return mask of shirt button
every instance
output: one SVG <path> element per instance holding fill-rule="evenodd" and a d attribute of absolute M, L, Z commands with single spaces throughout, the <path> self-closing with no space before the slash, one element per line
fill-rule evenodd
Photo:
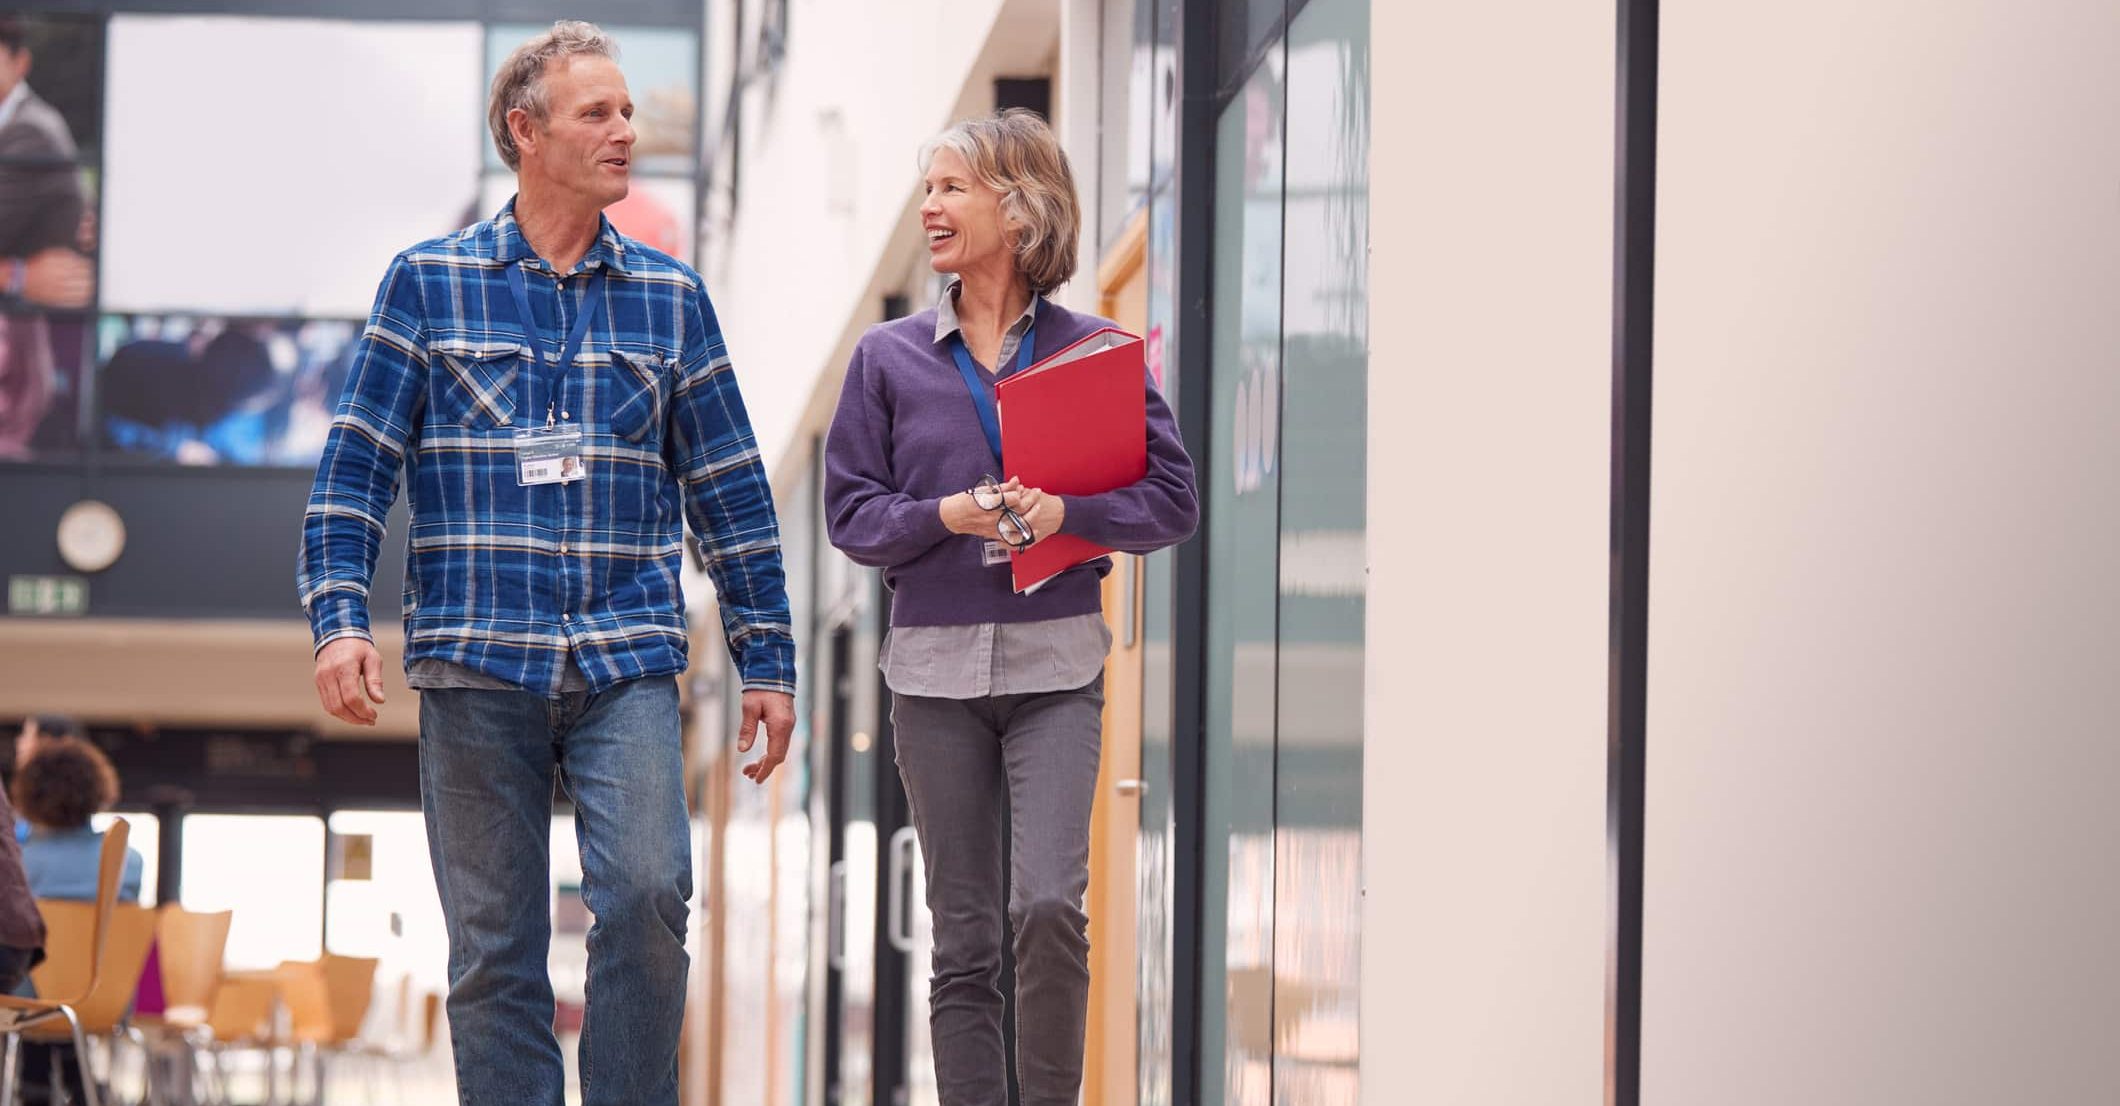
<path fill-rule="evenodd" d="M 562 618 L 563 622 L 571 622 L 573 618 L 572 612 L 563 614 Z"/>
<path fill-rule="evenodd" d="M 563 544 L 558 547 L 558 553 L 563 556 L 569 554 L 569 548 Z"/>

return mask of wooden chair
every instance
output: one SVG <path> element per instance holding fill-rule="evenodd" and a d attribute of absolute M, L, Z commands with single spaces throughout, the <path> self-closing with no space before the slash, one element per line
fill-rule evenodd
<path fill-rule="evenodd" d="M 267 1102 L 279 1101 L 277 1051 L 282 1042 L 277 1039 L 275 1023 L 280 992 L 277 972 L 224 973 L 204 1024 L 203 1045 L 212 1058 L 213 1088 L 207 1100 L 218 1103 L 230 1102 L 228 1057 L 231 1052 L 259 1051 L 266 1055 Z"/>
<path fill-rule="evenodd" d="M 95 901 L 84 903 L 39 900 L 38 907 L 47 925 L 46 960 L 31 972 L 39 998 L 0 995 L 0 1015 L 7 1038 L 4 1062 L 0 1062 L 0 1103 L 15 1100 L 21 1038 L 32 1033 L 37 1040 L 62 1041 L 72 1038 L 88 1106 L 102 1106 L 101 1090 L 89 1064 L 88 1034 L 114 1030 L 132 1001 L 153 935 L 153 914 L 137 906 L 116 901 L 126 859 L 130 823 L 118 818 L 103 834 Z"/>
<path fill-rule="evenodd" d="M 187 1030 L 204 1026 L 210 1018 L 223 977 L 224 956 L 232 923 L 232 911 L 205 913 L 189 911 L 173 905 L 162 908 L 156 925 L 165 1002 L 164 1022 Z"/>
<path fill-rule="evenodd" d="M 158 911 L 156 936 L 164 1010 L 159 1017 L 136 1017 L 134 1038 L 144 1052 L 152 1091 L 158 1091 L 163 1073 L 188 1083 L 191 1093 L 182 1097 L 182 1101 L 195 1101 L 204 1069 L 201 1047 L 223 977 L 223 963 L 233 912 L 200 913 L 169 904 Z M 181 1067 L 166 1067 L 160 1062 L 164 1057 L 181 1059 Z M 161 1096 L 152 1092 L 150 1097 L 160 1102 Z"/>
<path fill-rule="evenodd" d="M 313 1059 L 314 1101 L 322 1102 L 327 1075 L 326 1060 L 333 1055 L 357 1055 L 355 1044 L 373 999 L 377 959 L 340 956 L 328 953 L 315 961 L 282 963 L 277 976 L 291 1018 L 291 1038 Z"/>

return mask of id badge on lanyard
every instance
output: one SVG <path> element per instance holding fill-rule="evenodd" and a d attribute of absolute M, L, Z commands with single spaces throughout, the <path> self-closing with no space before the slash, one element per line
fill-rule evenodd
<path fill-rule="evenodd" d="M 518 431 L 513 437 L 518 469 L 518 484 L 524 486 L 575 482 L 587 475 L 582 451 L 584 436 L 579 425 L 551 425 Z"/>
<path fill-rule="evenodd" d="M 519 486 L 572 483 L 586 477 L 585 436 L 580 424 L 557 424 L 549 414 L 546 425 L 518 431 L 513 438 Z M 509 265 L 507 279 L 525 341 L 536 358 L 540 377 L 549 380 L 555 391 L 561 383 L 548 367 L 531 311 L 524 279 L 519 266 Z M 562 349 L 558 370 L 562 372 L 572 365 L 589 330 L 602 307 L 606 270 L 599 269 L 587 288 L 582 309 Z"/>

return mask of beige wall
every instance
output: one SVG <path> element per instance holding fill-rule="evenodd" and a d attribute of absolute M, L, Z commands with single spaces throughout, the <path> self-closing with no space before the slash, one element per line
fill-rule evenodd
<path fill-rule="evenodd" d="M 1362 1096 L 1372 1106 L 1567 1106 L 1602 1102 L 1605 951 L 1604 769 L 1615 31 L 1612 7 L 1548 0 L 1469 5 L 1423 0 L 1372 5 L 1374 81 L 1369 497 L 1368 699 L 1365 726 Z"/>
<path fill-rule="evenodd" d="M 1664 5 L 1648 747 L 1644 1102 L 1656 1105 L 2101 1103 L 2120 1102 L 2120 900 L 2113 849 L 2120 840 L 2120 495 L 2120 126 L 2120 7 L 2107 0 L 1875 0 L 1859 5 L 1801 0 L 1771 14 L 1700 3 Z"/>

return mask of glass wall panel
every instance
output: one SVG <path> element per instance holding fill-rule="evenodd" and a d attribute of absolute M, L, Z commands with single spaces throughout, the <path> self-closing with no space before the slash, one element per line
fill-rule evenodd
<path fill-rule="evenodd" d="M 190 815 L 184 817 L 181 886 L 184 907 L 197 911 L 234 911 L 224 962 L 231 971 L 272 969 L 285 960 L 312 960 L 319 955 L 323 930 L 325 822 L 313 816 Z"/>
<path fill-rule="evenodd" d="M 1141 771 L 1146 786 L 1140 797 L 1141 824 L 1137 858 L 1137 948 L 1140 955 L 1138 1085 L 1141 1106 L 1169 1106 L 1172 1090 L 1174 946 L 1172 928 L 1175 888 L 1172 724 L 1175 676 L 1173 620 L 1175 550 L 1162 550 L 1143 559 L 1143 675 Z M 1174 187 L 1166 185 L 1153 196 L 1149 209 L 1147 362 L 1173 411 L 1179 407 L 1173 357 Z"/>
<path fill-rule="evenodd" d="M 1313 0 L 1292 23 L 1288 34 L 1287 195 L 1285 218 L 1279 587 L 1274 968 L 1274 1102 L 1290 1106 L 1355 1102 L 1357 1095 L 1364 650 L 1367 333 L 1368 0 Z"/>
<path fill-rule="evenodd" d="M 0 74 L 0 260 L 6 279 L 0 281 L 0 461 L 58 457 L 79 450 L 85 368 L 92 353 L 88 340 L 95 283 L 98 235 L 95 216 L 101 173 L 105 33 L 101 19 L 57 16 L 12 17 L 0 35 L 0 51 L 8 65 Z M 8 289 L 19 264 L 22 283 L 11 294 Z"/>
<path fill-rule="evenodd" d="M 1216 66 L 1218 88 L 1231 90 L 1238 80 L 1245 78 L 1247 64 L 1263 49 L 1279 53 L 1280 43 L 1268 49 L 1267 44 L 1281 28 L 1286 6 L 1283 0 L 1223 0 L 1218 5 L 1216 24 Z"/>
<path fill-rule="evenodd" d="M 1276 50 L 1254 73 L 1217 122 L 1210 457 L 1205 458 L 1208 557 L 1206 649 L 1206 778 L 1204 814 L 1201 1039 L 1203 1101 L 1241 1106 L 1267 1103 L 1270 1096 L 1274 868 L 1277 568 L 1279 516 L 1278 425 L 1280 382 L 1283 173 L 1283 56 Z"/>
<path fill-rule="evenodd" d="M 1100 132 L 1099 214 L 1098 242 L 1110 245 L 1147 199 L 1147 177 L 1149 170 L 1149 126 L 1153 7 L 1150 0 L 1103 0 L 1102 21 Z"/>

